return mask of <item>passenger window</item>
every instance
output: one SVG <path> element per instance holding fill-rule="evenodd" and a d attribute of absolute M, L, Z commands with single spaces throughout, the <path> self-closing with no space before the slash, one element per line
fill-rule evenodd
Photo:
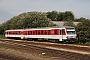
<path fill-rule="evenodd" d="M 11 34 L 11 32 L 8 33 Z"/>
<path fill-rule="evenodd" d="M 20 31 L 17 31 L 16 34 L 19 35 L 20 35 Z"/>
<path fill-rule="evenodd" d="M 43 35 L 47 35 L 47 33 L 45 29 L 43 32 Z"/>
<path fill-rule="evenodd" d="M 56 30 L 54 30 L 54 34 L 57 35 L 58 33 L 58 31 Z"/>
<path fill-rule="evenodd" d="M 60 35 L 62 35 L 62 30 L 60 30 Z"/>
<path fill-rule="evenodd" d="M 5 32 L 5 34 L 8 34 L 8 32 Z"/>
<path fill-rule="evenodd" d="M 43 30 L 41 30 L 41 35 L 43 35 Z"/>
<path fill-rule="evenodd" d="M 32 35 L 32 31 L 28 31 L 28 34 L 31 35 Z"/>
<path fill-rule="evenodd" d="M 50 35 L 50 30 L 48 30 L 48 35 Z"/>
<path fill-rule="evenodd" d="M 13 30 L 12 33 L 13 34 L 14 34 Z"/>
<path fill-rule="evenodd" d="M 33 31 L 33 35 L 36 35 L 36 31 Z"/>
<path fill-rule="evenodd" d="M 38 29 L 37 34 L 40 35 L 40 30 L 39 31 Z"/>
<path fill-rule="evenodd" d="M 8 33 L 12 35 L 15 33 L 12 31 L 10 32 Z"/>
<path fill-rule="evenodd" d="M 62 34 L 65 35 L 65 29 L 62 29 Z"/>

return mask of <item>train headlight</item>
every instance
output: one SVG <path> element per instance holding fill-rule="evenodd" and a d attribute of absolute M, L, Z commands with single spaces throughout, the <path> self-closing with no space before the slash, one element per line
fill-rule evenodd
<path fill-rule="evenodd" d="M 68 36 L 66 38 L 68 39 L 73 38 L 77 38 L 74 36 Z"/>

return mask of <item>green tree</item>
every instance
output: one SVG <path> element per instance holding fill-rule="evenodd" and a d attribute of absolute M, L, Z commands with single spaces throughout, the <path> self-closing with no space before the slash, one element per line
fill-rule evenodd
<path fill-rule="evenodd" d="M 74 14 L 70 11 L 63 12 L 51 11 L 53 12 L 48 12 L 46 13 L 48 18 L 49 18 L 53 21 L 67 21 L 68 19 L 73 21 L 74 19 Z"/>
<path fill-rule="evenodd" d="M 67 21 L 68 19 L 73 21 L 74 19 L 74 14 L 70 11 L 66 11 L 64 15 L 63 21 Z"/>
<path fill-rule="evenodd" d="M 51 12 L 47 12 L 46 15 L 47 13 L 47 18 L 49 18 L 53 21 L 57 21 L 58 16 L 58 12 L 57 11 L 53 11 Z"/>
<path fill-rule="evenodd" d="M 85 43 L 89 41 L 90 41 L 90 20 L 82 20 L 82 22 L 78 24 L 76 28 L 77 34 L 78 39 L 80 43 Z"/>
<path fill-rule="evenodd" d="M 25 28 L 31 28 L 42 27 L 46 27 L 50 26 L 50 21 L 52 21 L 48 18 L 47 17 L 45 13 L 39 12 L 28 12 L 27 14 L 30 16 L 26 16 L 23 20 L 23 24 L 26 24 L 22 26 Z M 22 25 L 22 24 L 21 23 L 21 25 Z M 52 25 L 51 24 L 51 26 L 52 26 Z"/>
<path fill-rule="evenodd" d="M 79 17 L 81 18 L 75 18 L 74 21 L 78 22 L 82 22 L 84 20 L 89 20 L 83 17 Z"/>
<path fill-rule="evenodd" d="M 63 20 L 65 16 L 64 12 L 59 12 L 58 15 L 57 21 L 63 21 Z"/>

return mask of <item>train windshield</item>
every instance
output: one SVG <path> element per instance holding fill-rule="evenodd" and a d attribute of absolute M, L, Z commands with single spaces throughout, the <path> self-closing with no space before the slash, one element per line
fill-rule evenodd
<path fill-rule="evenodd" d="M 75 34 L 75 31 L 67 31 L 67 34 Z"/>
<path fill-rule="evenodd" d="M 75 29 L 73 28 L 67 28 L 66 30 L 67 34 L 76 34 Z"/>

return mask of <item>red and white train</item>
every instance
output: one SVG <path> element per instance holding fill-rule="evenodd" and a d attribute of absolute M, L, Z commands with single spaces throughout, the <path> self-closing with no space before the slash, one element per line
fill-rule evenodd
<path fill-rule="evenodd" d="M 65 26 L 61 27 L 51 27 L 39 28 L 25 29 L 18 29 L 12 30 L 8 30 L 4 31 L 7 33 L 5 33 L 5 37 L 10 38 L 19 38 L 24 39 L 37 38 L 43 38 L 52 39 L 56 39 L 60 41 L 64 41 L 76 39 L 76 32 L 74 27 L 68 26 Z"/>

